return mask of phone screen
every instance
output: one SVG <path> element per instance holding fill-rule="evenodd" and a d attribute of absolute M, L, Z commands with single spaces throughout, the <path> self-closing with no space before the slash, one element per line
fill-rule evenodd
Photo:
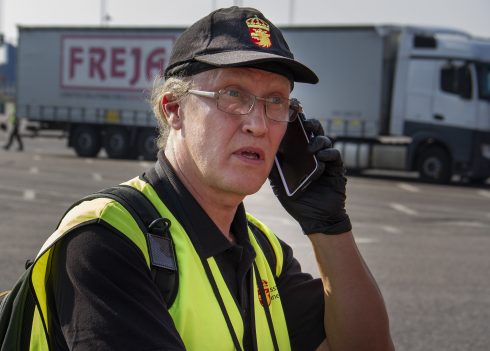
<path fill-rule="evenodd" d="M 309 183 L 318 166 L 318 162 L 315 156 L 307 150 L 309 139 L 302 125 L 301 117 L 299 117 L 289 124 L 286 132 L 276 155 L 275 163 L 280 175 L 287 195 L 292 196 L 306 187 Z"/>

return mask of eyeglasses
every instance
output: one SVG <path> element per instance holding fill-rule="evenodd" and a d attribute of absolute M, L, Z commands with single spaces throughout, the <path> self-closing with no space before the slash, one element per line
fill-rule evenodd
<path fill-rule="evenodd" d="M 257 100 L 263 101 L 265 106 L 265 112 L 267 117 L 272 120 L 280 122 L 292 122 L 297 118 L 298 112 L 301 112 L 301 107 L 297 99 L 286 99 L 279 96 L 273 96 L 264 98 L 255 96 L 237 87 L 232 86 L 222 89 L 217 92 L 204 91 L 189 89 L 188 93 L 198 96 L 212 98 L 216 99 L 218 110 L 235 115 L 245 115 L 250 113 L 253 109 Z"/>

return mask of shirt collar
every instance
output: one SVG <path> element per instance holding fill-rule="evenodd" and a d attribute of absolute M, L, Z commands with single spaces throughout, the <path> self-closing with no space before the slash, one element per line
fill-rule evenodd
<path fill-rule="evenodd" d="M 206 213 L 180 180 L 175 171 L 162 150 L 158 155 L 158 160 L 154 168 L 149 170 L 156 172 L 158 176 L 158 180 L 156 184 L 152 184 L 160 198 L 161 198 L 175 217 L 185 229 L 197 251 L 205 258 L 214 256 L 230 248 L 234 245 L 229 242 L 216 225 Z M 246 246 L 250 245 L 248 238 L 247 225 L 245 210 L 242 202 L 238 207 L 231 226 L 232 231 L 235 236 L 238 245 L 242 246 Z M 155 169 L 160 166 L 163 171 L 159 176 Z M 188 229 L 186 226 L 192 226 Z M 169 193 L 173 191 L 173 195 Z"/>

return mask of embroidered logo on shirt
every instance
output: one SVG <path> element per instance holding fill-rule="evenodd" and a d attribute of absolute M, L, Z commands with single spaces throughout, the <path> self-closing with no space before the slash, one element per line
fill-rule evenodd
<path fill-rule="evenodd" d="M 268 281 L 264 280 L 262 280 L 262 284 L 266 297 L 267 301 L 267 305 L 270 305 L 271 301 L 271 297 L 270 292 Z M 263 306 L 262 296 L 261 295 L 259 287 L 258 290 L 258 296 L 260 304 Z"/>

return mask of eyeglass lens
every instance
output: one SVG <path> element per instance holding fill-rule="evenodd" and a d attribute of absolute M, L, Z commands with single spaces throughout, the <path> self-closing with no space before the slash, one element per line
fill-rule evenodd
<path fill-rule="evenodd" d="M 254 106 L 257 100 L 262 100 L 265 104 L 266 116 L 272 120 L 281 121 L 289 121 L 294 120 L 295 116 L 294 111 L 289 110 L 289 100 L 278 97 L 273 97 L 261 98 L 253 95 L 238 88 L 233 87 L 231 88 L 227 88 L 219 91 L 217 100 L 218 108 L 223 111 L 234 114 L 242 115 L 250 113 Z"/>

